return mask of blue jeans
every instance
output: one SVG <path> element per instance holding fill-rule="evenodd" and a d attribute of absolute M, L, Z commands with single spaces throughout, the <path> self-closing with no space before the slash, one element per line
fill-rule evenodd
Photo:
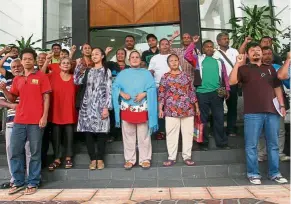
<path fill-rule="evenodd" d="M 11 136 L 10 146 L 10 150 L 11 156 L 10 161 L 12 177 L 14 178 L 14 184 L 17 186 L 21 186 L 25 184 L 25 170 L 24 166 L 25 160 L 25 154 L 24 150 L 26 141 L 28 141 L 30 146 L 31 157 L 29 165 L 28 182 L 28 186 L 35 187 L 39 185 L 41 177 L 41 154 L 42 138 L 44 130 L 37 125 L 18 124 L 14 124 Z"/>
<path fill-rule="evenodd" d="M 270 178 L 273 178 L 277 176 L 281 175 L 279 171 L 279 155 L 278 138 L 280 123 L 280 117 L 278 114 L 268 113 L 259 113 L 255 114 L 244 114 L 244 128 L 245 146 L 247 166 L 247 176 L 249 177 L 260 178 L 259 168 L 258 161 L 258 153 L 257 149 L 259 138 L 262 132 L 263 126 L 265 130 L 265 136 L 267 145 L 268 163 L 268 173 Z"/>

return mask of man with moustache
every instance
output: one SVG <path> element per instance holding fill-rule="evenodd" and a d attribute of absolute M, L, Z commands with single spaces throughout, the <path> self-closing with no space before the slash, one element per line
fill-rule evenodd
<path fill-rule="evenodd" d="M 285 124 L 284 119 L 282 116 L 280 119 L 280 128 L 278 141 L 279 145 L 279 153 L 280 161 L 289 161 L 290 159 L 290 157 L 283 153 L 284 148 L 285 144 Z M 268 65 L 272 65 L 275 69 L 277 71 L 279 70 L 281 66 L 277 64 L 272 64 L 273 60 L 273 52 L 271 47 L 262 47 L 262 51 L 263 55 L 262 61 L 263 63 Z M 267 159 L 267 154 L 266 149 L 265 138 L 262 136 L 261 135 L 259 142 L 258 152 L 259 156 L 258 159 L 259 161 L 263 161 Z M 283 80 L 282 83 L 287 89 L 290 89 L 290 80 Z M 289 67 L 289 63 L 283 65 Z"/>
<path fill-rule="evenodd" d="M 150 48 L 150 49 L 143 52 L 142 55 L 142 64 L 143 66 L 141 67 L 148 67 L 150 63 L 151 58 L 155 55 L 159 54 L 159 50 L 157 46 L 158 45 L 158 41 L 156 36 L 153 34 L 148 34 L 146 38 L 149 46 Z"/>
<path fill-rule="evenodd" d="M 0 87 L 3 87 L 3 92 L 1 89 L 0 94 L 0 106 L 8 108 L 7 112 L 6 123 L 5 142 L 6 140 L 6 150 L 8 166 L 10 174 L 11 177 L 10 182 L 3 183 L 0 188 L 9 188 L 13 185 L 14 181 L 14 179 L 11 172 L 10 163 L 11 152 L 9 151 L 11 134 L 13 126 L 14 123 L 13 123 L 15 115 L 15 108 L 17 104 L 18 103 L 10 103 L 10 102 L 6 100 L 6 95 L 5 95 L 10 89 L 12 84 L 13 78 L 22 74 L 23 74 L 23 67 L 21 63 L 21 60 L 17 58 L 18 59 L 14 59 L 11 63 L 11 72 L 7 71 L 2 67 L 0 67 L 0 71 L 3 76 L 5 77 L 6 81 L 1 81 L 0 83 Z M 30 159 L 31 154 L 30 151 L 29 144 L 30 143 L 26 142 L 25 146 L 26 162 L 27 172 L 28 174 L 28 170 Z"/>
<path fill-rule="evenodd" d="M 247 167 L 247 177 L 252 184 L 259 185 L 261 184 L 261 177 L 259 172 L 258 157 L 258 153 L 257 149 L 259 138 L 262 132 L 263 126 L 265 131 L 265 136 L 267 143 L 269 178 L 274 181 L 281 184 L 289 182 L 281 174 L 279 171 L 279 158 L 278 137 L 280 122 L 280 117 L 273 103 L 273 99 L 277 97 L 281 114 L 285 117 L 286 113 L 281 85 L 281 81 L 277 77 L 276 71 L 271 64 L 266 64 L 262 63 L 262 49 L 258 43 L 250 43 L 247 48 L 246 52 L 250 62 L 249 64 L 245 64 L 246 56 L 242 54 L 237 57 L 237 61 L 230 75 L 230 80 L 229 78 L 230 85 L 234 85 L 240 82 L 242 85 L 244 101 L 244 126 L 245 148 Z"/>
<path fill-rule="evenodd" d="M 184 57 L 186 50 L 188 47 L 192 42 L 192 36 L 188 33 L 184 33 L 182 37 L 182 47 L 180 48 L 171 48 L 171 53 L 172 53 L 176 54 L 179 58 L 180 63 L 182 70 L 183 71 L 187 73 L 191 78 L 195 86 L 197 85 L 201 85 L 201 81 L 200 79 L 196 81 L 195 72 L 196 67 L 195 67 L 188 62 Z M 175 31 L 170 40 L 171 45 L 175 38 L 176 38 L 180 35 L 179 31 Z M 197 55 L 199 54 L 199 50 L 196 48 L 194 48 L 193 52 Z M 195 76 L 195 80 L 194 78 Z"/>
<path fill-rule="evenodd" d="M 217 42 L 219 46 L 217 50 L 215 51 L 214 56 L 219 59 L 223 60 L 224 63 L 226 68 L 227 74 L 229 76 L 231 72 L 236 61 L 236 58 L 239 54 L 239 52 L 235 49 L 229 46 L 229 34 L 227 33 L 219 33 L 217 36 Z M 226 100 L 227 110 L 228 108 L 227 115 L 227 131 L 228 136 L 236 136 L 236 129 L 237 113 L 238 91 L 238 85 L 233 85 L 235 86 L 230 86 L 230 96 L 228 100 Z"/>

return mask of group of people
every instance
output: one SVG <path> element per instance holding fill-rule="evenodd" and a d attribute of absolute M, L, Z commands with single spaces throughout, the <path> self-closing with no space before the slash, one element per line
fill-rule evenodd
<path fill-rule="evenodd" d="M 73 146 L 74 126 L 77 125 L 77 131 L 84 135 L 90 160 L 89 170 L 104 169 L 104 157 L 107 141 L 117 128 L 121 128 L 124 148 L 124 168 L 129 170 L 137 163 L 136 148 L 137 143 L 139 153 L 138 164 L 144 169 L 150 168 L 152 155 L 151 134 L 158 132 L 157 138 L 165 137 L 168 151 L 168 160 L 164 161 L 163 166 L 174 166 L 176 162 L 180 130 L 182 137 L 182 155 L 184 163 L 189 166 L 195 165 L 191 158 L 193 141 L 194 117 L 198 115 L 206 128 L 211 110 L 213 118 L 213 134 L 217 148 L 229 150 L 228 137 L 236 136 L 238 88 L 242 87 L 244 99 L 244 133 L 247 164 L 247 176 L 252 184 L 261 184 L 258 166 L 258 142 L 264 127 L 267 148 L 270 179 L 280 183 L 288 182 L 279 172 L 279 155 L 286 160 L 287 156 L 283 154 L 284 139 L 279 140 L 280 116 L 273 104 L 273 100 L 276 96 L 282 116 L 286 115 L 281 79 L 289 78 L 288 73 L 290 62 L 290 54 L 282 67 L 273 57 L 272 41 L 270 37 L 263 37 L 260 44 L 252 42 L 248 36 L 239 51 L 229 46 L 229 35 L 221 32 L 217 37 L 218 49 L 215 50 L 213 41 L 207 40 L 202 43 L 202 54 L 196 47 L 200 37 L 186 33 L 182 35 L 182 48 L 171 48 L 174 39 L 180 35 L 176 31 L 169 40 L 164 38 L 159 41 L 153 33 L 147 36 L 149 50 L 142 53 L 134 49 L 135 40 L 134 36 L 125 36 L 125 48 L 118 49 L 114 58 L 108 62 L 106 58 L 113 48 L 92 48 L 87 42 L 81 47 L 82 58 L 72 60 L 76 51 L 76 46 L 72 46 L 71 53 L 57 44 L 52 45 L 52 53 L 41 53 L 37 55 L 33 49 L 27 48 L 21 51 L 20 55 L 17 47 L 7 47 L 0 51 L 4 55 L 0 62 L 0 72 L 4 79 L 0 84 L 2 92 L 1 106 L 9 108 L 7 117 L 6 136 L 7 158 L 11 175 L 9 194 L 13 194 L 25 188 L 25 194 L 32 194 L 36 192 L 41 180 L 41 166 L 45 163 L 49 143 L 51 139 L 54 153 L 54 161 L 48 167 L 51 172 L 61 166 L 63 156 L 65 168 L 73 168 Z M 203 143 L 199 144 L 202 150 L 208 150 L 208 130 L 203 128 Z M 228 107 L 226 132 L 224 128 L 224 109 L 223 104 L 225 100 Z M 65 155 L 62 155 L 62 137 L 64 141 Z M 274 67 L 280 67 L 277 74 Z M 27 173 L 27 186 L 24 182 Z M 97 152 L 95 145 L 97 139 Z"/>

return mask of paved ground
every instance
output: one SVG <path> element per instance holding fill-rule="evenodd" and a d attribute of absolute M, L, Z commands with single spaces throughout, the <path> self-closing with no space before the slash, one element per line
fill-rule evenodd
<path fill-rule="evenodd" d="M 134 188 L 112 189 L 40 189 L 36 194 L 28 196 L 23 195 L 21 192 L 14 195 L 8 195 L 6 190 L 0 190 L 0 203 L 19 203 L 34 204 L 38 203 L 55 204 L 61 203 L 72 204 L 82 203 L 87 204 L 99 203 L 110 204 L 132 204 L 136 203 L 147 204 L 192 204 L 196 203 L 203 204 L 234 204 L 241 203 L 239 204 L 275 203 L 284 204 L 290 203 L 290 185 L 265 186 L 241 186 L 219 187 L 168 188 Z"/>

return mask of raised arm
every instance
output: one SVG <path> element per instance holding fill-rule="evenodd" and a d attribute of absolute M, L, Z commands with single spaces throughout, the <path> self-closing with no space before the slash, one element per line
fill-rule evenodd
<path fill-rule="evenodd" d="M 74 83 L 77 85 L 79 85 L 83 84 L 83 77 L 84 79 L 86 69 L 81 62 L 81 59 L 77 59 L 76 64 L 77 64 L 75 69 L 74 72 Z"/>
<path fill-rule="evenodd" d="M 75 53 L 77 48 L 76 49 L 76 45 L 73 45 L 70 50 L 70 53 L 69 58 L 72 59 L 73 59 Z"/>
<path fill-rule="evenodd" d="M 3 66 L 5 62 L 8 58 L 12 56 L 10 52 L 6 54 L 0 61 L 0 72 L 4 77 L 6 75 L 6 71 Z"/>
<path fill-rule="evenodd" d="M 2 55 L 11 51 L 11 48 L 9 46 L 5 46 L 4 48 L 0 50 L 0 56 L 2 56 Z"/>
<path fill-rule="evenodd" d="M 46 56 L 46 60 L 42 67 L 40 71 L 44 73 L 48 72 L 47 71 L 48 66 L 52 59 L 52 55 L 53 57 L 52 53 L 50 53 Z"/>
<path fill-rule="evenodd" d="M 229 79 L 229 85 L 234 85 L 238 83 L 238 71 L 239 67 L 245 64 L 246 56 L 245 54 L 241 54 L 237 56 L 236 64 L 234 66 L 230 74 Z"/>
<path fill-rule="evenodd" d="M 239 52 L 241 54 L 245 54 L 246 49 L 248 42 L 249 44 L 252 40 L 253 39 L 249 36 L 245 38 L 245 40 L 241 46 L 240 45 Z"/>
<path fill-rule="evenodd" d="M 14 103 L 16 100 L 17 96 L 15 95 L 14 95 L 8 91 L 6 87 L 6 83 L 2 82 L 0 82 L 0 89 L 2 90 L 5 97 L 9 102 Z"/>
<path fill-rule="evenodd" d="M 291 54 L 289 51 L 287 54 L 287 58 L 282 66 L 278 71 L 277 74 L 278 74 L 278 78 L 281 80 L 285 80 L 290 78 L 290 62 Z"/>

